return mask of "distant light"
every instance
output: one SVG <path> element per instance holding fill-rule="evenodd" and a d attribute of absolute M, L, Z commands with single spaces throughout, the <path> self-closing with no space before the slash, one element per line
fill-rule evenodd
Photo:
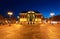
<path fill-rule="evenodd" d="M 28 20 L 24 18 L 20 18 L 20 20 L 21 22 L 26 21 Z"/>
<path fill-rule="evenodd" d="M 50 13 L 51 16 L 54 16 L 56 14 L 54 13 Z"/>
<path fill-rule="evenodd" d="M 57 24 L 57 22 L 55 21 L 53 21 L 50 23 Z"/>
<path fill-rule="evenodd" d="M 11 15 L 9 16 L 13 15 L 13 12 L 8 12 L 8 15 Z"/>
<path fill-rule="evenodd" d="M 30 11 L 27 13 L 36 13 L 34 11 Z"/>
<path fill-rule="evenodd" d="M 30 13 L 32 12 L 27 12 Z"/>
<path fill-rule="evenodd" d="M 15 22 L 18 23 L 18 21 Z"/>
<path fill-rule="evenodd" d="M 9 21 L 5 20 L 6 23 L 9 23 L 7 22 Z"/>
<path fill-rule="evenodd" d="M 20 18 L 18 15 L 17 18 Z"/>
<path fill-rule="evenodd" d="M 36 12 L 31 12 L 34 13 Z"/>

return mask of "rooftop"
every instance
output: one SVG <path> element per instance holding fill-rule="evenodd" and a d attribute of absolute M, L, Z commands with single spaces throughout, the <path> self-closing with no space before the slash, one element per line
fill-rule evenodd
<path fill-rule="evenodd" d="M 30 11 L 37 13 L 42 13 L 38 11 L 34 11 L 30 10 L 28 11 L 23 11 L 20 13 L 26 13 Z"/>

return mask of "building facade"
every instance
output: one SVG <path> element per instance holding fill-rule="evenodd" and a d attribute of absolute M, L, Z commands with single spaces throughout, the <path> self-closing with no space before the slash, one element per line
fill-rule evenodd
<path fill-rule="evenodd" d="M 29 22 L 27 23 L 32 22 L 34 22 L 32 23 L 38 22 L 42 23 L 42 21 L 44 17 L 43 18 L 42 14 L 39 13 L 34 11 L 26 11 L 28 12 L 24 12 L 20 13 L 20 20 L 21 24 L 23 22 Z"/>

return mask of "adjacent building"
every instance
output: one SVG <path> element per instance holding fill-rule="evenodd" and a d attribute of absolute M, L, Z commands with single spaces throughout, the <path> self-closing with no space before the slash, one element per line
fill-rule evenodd
<path fill-rule="evenodd" d="M 58 16 L 53 16 L 48 19 L 48 22 L 51 23 L 60 23 L 60 15 L 56 15 Z"/>

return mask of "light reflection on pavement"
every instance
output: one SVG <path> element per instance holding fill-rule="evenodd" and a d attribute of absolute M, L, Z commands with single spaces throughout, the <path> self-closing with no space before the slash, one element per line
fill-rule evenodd
<path fill-rule="evenodd" d="M 35 24 L 29 25 L 31 24 L 27 25 L 29 24 L 20 25 L 22 24 L 12 24 L 12 26 L 4 25 L 6 26 L 0 26 L 0 39 L 60 39 L 60 27 L 57 25 L 45 24 Z M 59 23 L 59 25 L 60 25 L 60 24 Z"/>

